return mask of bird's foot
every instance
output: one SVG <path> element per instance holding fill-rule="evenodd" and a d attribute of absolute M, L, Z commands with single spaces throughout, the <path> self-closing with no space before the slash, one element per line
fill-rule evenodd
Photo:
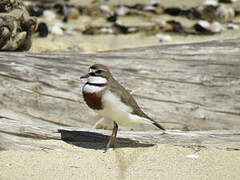
<path fill-rule="evenodd" d="M 107 145 L 106 146 L 104 153 L 106 153 L 109 148 L 114 148 L 112 149 L 116 148 L 117 143 L 117 139 L 118 138 L 114 137 L 111 136 L 109 140 Z"/>

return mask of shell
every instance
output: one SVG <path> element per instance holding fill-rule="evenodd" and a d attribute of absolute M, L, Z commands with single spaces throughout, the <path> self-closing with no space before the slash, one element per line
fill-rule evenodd
<path fill-rule="evenodd" d="M 57 23 L 53 25 L 50 30 L 52 34 L 58 35 L 62 35 L 63 33 L 63 28 L 62 30 L 63 25 L 61 23 Z"/>
<path fill-rule="evenodd" d="M 69 9 L 68 10 L 68 17 L 71 19 L 77 19 L 79 17 L 79 13 L 77 9 L 75 8 L 71 8 Z"/>
<path fill-rule="evenodd" d="M 53 11 L 49 10 L 44 10 L 43 12 L 43 16 L 45 20 L 51 22 L 49 21 L 53 21 L 56 17 L 56 15 Z"/>
<path fill-rule="evenodd" d="M 206 29 L 209 29 L 210 25 L 211 24 L 207 21 L 203 20 L 199 20 L 197 23 L 197 24 Z"/>
<path fill-rule="evenodd" d="M 121 6 L 120 8 L 116 10 L 116 14 L 119 16 L 123 16 L 127 14 L 129 12 L 129 8 L 125 7 L 126 6 Z"/>
<path fill-rule="evenodd" d="M 204 0 L 204 3 L 202 4 L 209 6 L 217 6 L 218 4 L 218 2 L 214 0 Z"/>
<path fill-rule="evenodd" d="M 222 22 L 227 22 L 232 20 L 235 16 L 235 12 L 233 8 L 232 7 L 224 6 L 226 5 L 221 5 L 217 8 L 216 13 L 217 19 Z"/>
<path fill-rule="evenodd" d="M 218 22 L 216 21 L 214 22 L 210 25 L 209 30 L 212 32 L 218 33 L 223 31 L 226 29 L 222 26 L 223 25 Z"/>
<path fill-rule="evenodd" d="M 172 40 L 171 36 L 163 34 L 157 33 L 159 34 L 154 35 L 157 37 L 155 38 L 158 38 L 160 42 L 168 42 L 172 41 Z"/>
<path fill-rule="evenodd" d="M 230 23 L 231 24 L 227 24 L 227 28 L 230 29 L 234 29 L 234 30 L 239 28 L 239 25 Z"/>

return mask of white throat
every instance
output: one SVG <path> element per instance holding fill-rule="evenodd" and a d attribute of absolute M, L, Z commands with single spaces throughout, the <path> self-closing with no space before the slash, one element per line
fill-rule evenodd
<path fill-rule="evenodd" d="M 88 78 L 88 82 L 92 84 L 106 84 L 107 83 L 107 79 L 99 76 L 89 76 Z"/>
<path fill-rule="evenodd" d="M 97 93 L 105 89 L 105 88 L 106 87 L 101 85 L 107 84 L 107 79 L 102 77 L 96 76 L 89 76 L 88 79 L 88 83 L 85 84 L 83 88 L 83 91 L 86 93 Z"/>

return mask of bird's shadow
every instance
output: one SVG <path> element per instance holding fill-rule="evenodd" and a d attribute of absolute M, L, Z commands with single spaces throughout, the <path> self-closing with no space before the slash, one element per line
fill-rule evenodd
<path fill-rule="evenodd" d="M 91 149 L 99 149 L 104 150 L 109 139 L 109 136 L 94 132 L 82 131 L 72 131 L 60 129 L 57 132 L 61 134 L 61 138 L 64 142 L 80 147 Z M 141 143 L 137 141 L 132 140 L 128 138 L 117 138 L 117 147 L 115 148 L 127 148 L 146 147 L 150 147 L 155 145 L 153 144 L 149 144 Z"/>

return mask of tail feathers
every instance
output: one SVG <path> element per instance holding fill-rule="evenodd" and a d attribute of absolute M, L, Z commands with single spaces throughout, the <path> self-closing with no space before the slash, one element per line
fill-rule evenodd
<path fill-rule="evenodd" d="M 153 125 L 154 125 L 160 129 L 163 130 L 165 130 L 161 125 L 154 121 L 153 120 Z"/>

